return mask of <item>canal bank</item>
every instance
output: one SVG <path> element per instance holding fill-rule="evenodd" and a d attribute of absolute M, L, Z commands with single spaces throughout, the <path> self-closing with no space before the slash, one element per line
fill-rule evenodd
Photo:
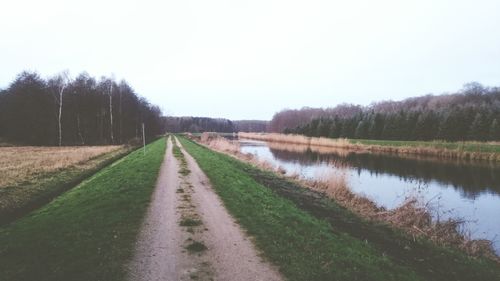
<path fill-rule="evenodd" d="M 354 268 L 357 263 L 355 256 L 368 258 L 367 253 L 362 250 L 365 246 L 375 251 L 375 256 L 385 257 L 387 261 L 411 270 L 413 277 L 419 280 L 470 280 L 478 278 L 497 280 L 499 275 L 497 264 L 481 258 L 471 258 L 456 250 L 437 246 L 426 239 L 414 239 L 384 224 L 368 222 L 327 198 L 322 194 L 303 187 L 287 179 L 238 160 L 232 157 L 211 151 L 191 142 L 184 144 L 205 171 L 230 211 L 250 233 L 257 235 L 256 244 L 267 254 L 274 253 L 278 263 L 291 264 L 291 255 L 299 260 L 293 260 L 305 270 L 300 274 L 306 274 L 314 269 L 318 274 L 327 274 L 315 276 L 331 277 L 345 269 Z M 321 239 L 315 242 L 310 240 L 320 233 L 310 232 L 312 225 L 301 220 L 295 220 L 290 210 L 276 210 L 291 203 L 291 208 L 301 210 L 303 215 L 328 224 L 327 229 L 321 230 Z M 344 257 L 338 256 L 340 249 L 335 250 L 329 246 L 338 243 L 341 248 L 346 247 L 350 252 L 345 261 L 341 261 Z M 387 275 L 381 278 L 389 281 L 390 272 L 402 272 L 392 265 L 387 264 Z M 275 241 L 277 237 L 285 238 L 286 244 Z M 357 267 L 357 272 L 362 274 L 366 266 Z M 320 248 L 311 248 L 310 242 Z M 306 279 L 302 280 L 331 280 L 329 279 Z M 331 238 L 333 244 L 325 244 Z"/>
<path fill-rule="evenodd" d="M 378 206 L 391 210 L 400 206 L 409 198 L 416 198 L 430 211 L 434 220 L 441 221 L 452 219 L 461 220 L 460 230 L 473 239 L 485 239 L 493 241 L 493 245 L 498 255 L 500 248 L 497 238 L 500 234 L 500 219 L 496 214 L 500 213 L 500 165 L 478 161 L 448 160 L 425 157 L 403 157 L 397 154 L 360 152 L 355 150 L 287 144 L 240 139 L 239 144 L 242 153 L 251 155 L 260 161 L 265 161 L 274 167 L 278 167 L 287 175 L 311 181 L 328 180 L 329 175 L 342 175 L 348 183 L 350 190 L 359 195 L 367 198 Z"/>
<path fill-rule="evenodd" d="M 500 162 L 500 143 L 496 142 L 456 142 L 434 141 L 408 141 L 374 140 L 350 139 L 341 138 L 335 139 L 323 137 L 309 137 L 302 135 L 271 133 L 247 133 L 241 132 L 237 134 L 241 138 L 272 142 L 287 144 L 293 144 L 344 149 L 349 149 L 358 151 L 392 153 L 403 155 L 410 155 L 431 156 L 443 159 L 453 159 L 476 160 L 495 162 Z"/>

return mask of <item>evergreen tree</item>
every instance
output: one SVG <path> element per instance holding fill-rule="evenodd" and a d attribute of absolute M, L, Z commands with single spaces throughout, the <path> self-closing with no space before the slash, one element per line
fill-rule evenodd
<path fill-rule="evenodd" d="M 380 139 L 382 134 L 383 129 L 385 125 L 385 119 L 383 115 L 379 113 L 376 113 L 374 117 L 369 132 L 370 138 L 375 139 Z"/>
<path fill-rule="evenodd" d="M 489 133 L 489 128 L 487 122 L 487 120 L 485 119 L 483 114 L 479 113 L 477 113 L 470 127 L 469 133 L 470 139 L 479 140 L 479 141 L 483 141 L 487 140 Z"/>
<path fill-rule="evenodd" d="M 500 140 L 500 125 L 497 119 L 494 119 L 491 124 L 489 132 L 489 136 L 490 140 L 496 141 Z"/>
<path fill-rule="evenodd" d="M 369 129 L 367 121 L 362 121 L 364 120 L 360 121 L 359 121 L 358 125 L 356 128 L 355 134 L 355 138 L 360 139 L 364 139 L 368 138 L 368 129 Z"/>

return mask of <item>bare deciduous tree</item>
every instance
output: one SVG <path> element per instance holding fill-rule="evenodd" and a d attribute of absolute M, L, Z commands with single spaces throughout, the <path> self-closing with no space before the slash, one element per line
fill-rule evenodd
<path fill-rule="evenodd" d="M 61 73 L 57 75 L 53 78 L 49 80 L 49 87 L 50 87 L 56 103 L 57 105 L 57 116 L 58 124 L 57 122 L 58 130 L 58 145 L 61 146 L 62 144 L 62 119 L 63 99 L 63 95 L 64 91 L 67 87 L 70 82 L 69 74 L 70 73 L 66 70 Z"/>
<path fill-rule="evenodd" d="M 113 116 L 112 101 L 113 83 L 112 79 L 111 81 L 110 79 L 109 99 L 109 104 L 110 122 L 110 135 L 111 143 L 114 143 L 113 126 Z"/>

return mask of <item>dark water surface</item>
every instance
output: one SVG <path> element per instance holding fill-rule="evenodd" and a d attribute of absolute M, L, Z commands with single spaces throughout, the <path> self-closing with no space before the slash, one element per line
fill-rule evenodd
<path fill-rule="evenodd" d="M 476 162 L 455 160 L 451 161 L 426 157 L 409 157 L 387 154 L 360 153 L 343 149 L 336 149 L 271 143 L 249 140 L 240 140 L 241 152 L 246 153 L 252 153 L 260 159 L 285 169 L 288 174 L 299 174 L 302 178 L 319 179 L 333 172 L 344 172 L 352 190 L 359 194 L 363 194 L 381 206 L 388 208 L 394 208 L 401 204 L 408 196 L 416 196 L 424 203 L 428 204 L 433 210 L 435 218 L 444 219 L 451 217 L 463 219 L 467 221 L 464 227 L 474 239 L 488 239 L 493 240 L 496 251 L 500 254 L 500 164 L 495 164 L 483 161 Z"/>

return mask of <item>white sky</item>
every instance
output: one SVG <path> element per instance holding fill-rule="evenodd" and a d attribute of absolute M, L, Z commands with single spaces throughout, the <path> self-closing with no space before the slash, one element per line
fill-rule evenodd
<path fill-rule="evenodd" d="M 283 108 L 299 108 L 303 106 L 324 107 L 346 102 L 366 105 L 375 101 L 457 90 L 466 82 L 477 81 L 488 86 L 500 86 L 500 1 L 496 0 L 407 0 L 323 1 L 223 0 L 131 1 L 3 0 L 0 4 L 0 88 L 5 88 L 21 70 L 36 70 L 46 77 L 67 69 L 74 76 L 84 70 L 95 76 L 114 74 L 117 79 L 125 78 L 139 93 L 160 106 L 167 114 L 224 117 L 232 119 L 270 119 L 275 112 Z"/>

